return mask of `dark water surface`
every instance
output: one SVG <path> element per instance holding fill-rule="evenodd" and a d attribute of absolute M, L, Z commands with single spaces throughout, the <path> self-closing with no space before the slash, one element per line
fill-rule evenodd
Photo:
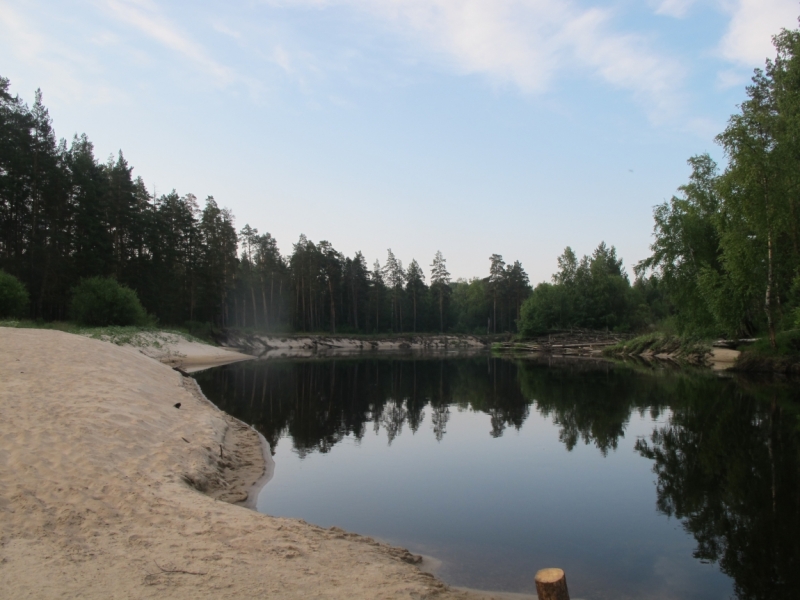
<path fill-rule="evenodd" d="M 258 510 L 269 514 L 300 518 L 322 526 L 335 526 L 378 538 L 443 561 L 439 576 L 452 585 L 517 592 L 534 592 L 533 575 L 538 568 L 557 566 L 565 569 L 573 598 L 800 598 L 800 387 L 787 381 L 753 381 L 701 372 L 651 370 L 584 361 L 554 365 L 483 357 L 431 357 L 396 356 L 387 358 L 252 361 L 221 367 L 195 374 L 205 394 L 221 408 L 256 427 L 270 441 L 275 461 L 275 475 L 259 495 Z"/>

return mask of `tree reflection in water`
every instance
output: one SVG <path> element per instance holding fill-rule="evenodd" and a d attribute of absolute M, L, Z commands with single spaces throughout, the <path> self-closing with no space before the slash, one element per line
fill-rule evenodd
<path fill-rule="evenodd" d="M 796 385 L 720 378 L 708 373 L 668 372 L 622 367 L 605 363 L 565 361 L 557 365 L 507 361 L 488 357 L 423 359 L 409 356 L 382 359 L 287 360 L 241 363 L 202 372 L 196 376 L 206 395 L 224 410 L 255 426 L 274 448 L 286 436 L 301 457 L 311 452 L 328 452 L 347 435 L 360 441 L 371 424 L 374 431 L 385 430 L 389 445 L 407 428 L 414 434 L 425 424 L 428 410 L 433 434 L 439 442 L 445 438 L 451 409 L 479 411 L 490 415 L 490 436 L 499 437 L 509 428 L 521 429 L 533 407 L 556 424 L 561 442 L 571 451 L 580 441 L 594 445 L 604 456 L 617 449 L 634 410 L 664 422 L 648 438 L 635 441 L 638 454 L 653 461 L 657 482 L 657 510 L 680 521 L 697 542 L 696 559 L 715 563 L 733 579 L 738 598 L 795 598 L 800 587 L 800 409 Z"/>
<path fill-rule="evenodd" d="M 649 441 L 639 440 L 636 447 L 642 455 L 654 461 L 653 469 L 657 476 L 658 511 L 681 520 L 685 529 L 694 536 L 698 544 L 694 554 L 700 561 L 717 562 L 721 570 L 733 578 L 737 596 L 741 598 L 797 598 L 800 594 L 800 500 L 798 447 L 798 408 L 796 391 L 790 387 L 777 385 L 755 386 L 746 382 L 710 385 L 687 380 L 672 408 L 672 415 L 667 425 L 654 431 Z"/>

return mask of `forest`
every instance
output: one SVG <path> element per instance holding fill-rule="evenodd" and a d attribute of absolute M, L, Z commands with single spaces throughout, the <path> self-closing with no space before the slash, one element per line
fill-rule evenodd
<path fill-rule="evenodd" d="M 370 267 L 361 251 L 347 258 L 327 241 L 315 243 L 302 234 L 288 255 L 282 255 L 275 238 L 247 224 L 237 231 L 233 214 L 210 196 L 201 203 L 195 195 L 172 192 L 157 197 L 149 193 L 141 177 L 135 177 L 122 152 L 102 163 L 95 158 L 93 145 L 86 135 L 77 135 L 69 142 L 57 139 L 40 90 L 31 107 L 9 92 L 11 82 L 0 77 L 0 269 L 23 283 L 29 299 L 24 317 L 48 321 L 70 319 L 70 298 L 78 282 L 94 277 L 111 278 L 135 292 L 148 314 L 161 325 L 236 327 L 276 332 L 401 333 L 453 331 L 488 334 L 515 330 L 523 303 L 530 294 L 529 278 L 519 261 L 507 265 L 500 255 L 491 255 L 489 276 L 468 281 L 452 281 L 443 255 L 437 251 L 429 267 L 412 259 L 407 267 L 389 248 L 383 265 L 376 259 Z"/>
<path fill-rule="evenodd" d="M 615 249 L 601 241 L 592 254 L 579 259 L 569 246 L 559 255 L 553 280 L 532 287 L 521 263 L 492 254 L 484 277 L 453 281 L 440 251 L 428 265 L 413 258 L 407 266 L 389 249 L 383 262 L 369 263 L 360 251 L 348 258 L 324 240 L 316 243 L 301 235 L 288 254 L 282 254 L 274 237 L 247 224 L 237 231 L 233 214 L 208 196 L 202 204 L 194 194 L 151 194 L 121 153 L 100 163 L 86 134 L 58 141 L 39 90 L 31 107 L 10 93 L 10 82 L 0 77 L 0 270 L 20 280 L 28 292 L 27 318 L 46 320 L 68 320 L 71 290 L 86 277 L 109 277 L 135 291 L 150 317 L 165 325 L 203 324 L 278 332 L 384 333 L 451 332 L 492 334 L 509 332 L 529 336 L 572 327 L 636 332 L 661 326 L 686 336 L 768 336 L 774 346 L 779 331 L 796 328 L 800 314 L 800 107 L 800 30 L 785 30 L 773 39 L 777 56 L 754 74 L 745 100 L 716 139 L 728 161 L 721 169 L 707 153 L 690 158 L 691 176 L 671 200 L 655 207 L 652 254 L 634 265 L 635 280 L 632 284 Z"/>

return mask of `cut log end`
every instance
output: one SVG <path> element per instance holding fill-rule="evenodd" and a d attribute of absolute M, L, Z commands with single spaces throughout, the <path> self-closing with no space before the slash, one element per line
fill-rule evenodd
<path fill-rule="evenodd" d="M 535 583 L 539 600 L 569 600 L 566 578 L 563 570 L 558 568 L 547 568 L 538 571 L 535 577 Z"/>

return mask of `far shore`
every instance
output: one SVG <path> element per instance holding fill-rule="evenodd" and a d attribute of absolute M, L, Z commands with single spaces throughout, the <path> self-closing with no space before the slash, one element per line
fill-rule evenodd
<path fill-rule="evenodd" d="M 405 550 L 336 528 L 324 529 L 300 520 L 270 517 L 245 508 L 254 504 L 256 488 L 269 476 L 261 439 L 256 431 L 219 410 L 201 394 L 194 381 L 173 370 L 253 358 L 200 344 L 204 348 L 174 347 L 160 342 L 162 354 L 152 359 L 144 348 L 128 348 L 53 330 L 0 328 L 0 544 L 0 576 L 6 596 L 16 598 L 281 598 L 431 598 L 473 600 L 512 596 L 451 588 L 416 566 L 417 558 Z"/>

